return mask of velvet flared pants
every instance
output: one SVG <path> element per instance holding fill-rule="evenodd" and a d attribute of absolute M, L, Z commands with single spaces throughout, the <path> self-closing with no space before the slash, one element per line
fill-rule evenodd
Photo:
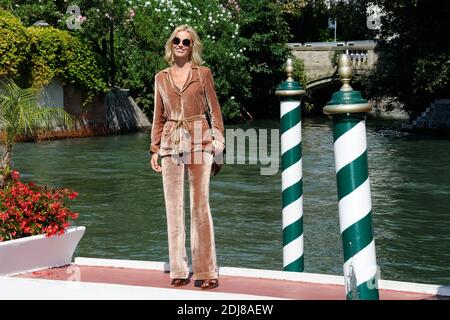
<path fill-rule="evenodd" d="M 213 224 L 209 203 L 209 187 L 211 167 L 213 157 L 209 152 L 196 151 L 183 158 L 176 158 L 169 156 L 163 157 L 161 161 L 164 193 L 166 209 L 169 251 L 170 271 L 170 279 L 186 279 L 189 275 L 188 259 L 186 251 L 185 241 L 186 237 L 185 232 L 184 188 L 186 171 L 189 183 L 190 213 L 190 241 L 192 261 L 193 280 L 213 279 L 218 278 L 215 247 Z"/>

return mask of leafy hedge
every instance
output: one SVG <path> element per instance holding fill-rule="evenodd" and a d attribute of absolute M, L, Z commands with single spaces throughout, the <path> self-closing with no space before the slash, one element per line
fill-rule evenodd
<path fill-rule="evenodd" d="M 21 64 L 27 59 L 29 52 L 29 43 L 26 29 L 22 24 L 19 19 L 15 17 L 10 13 L 0 8 L 0 29 L 1 33 L 0 40 L 0 77 L 9 76 L 16 76 L 19 72 Z"/>
<path fill-rule="evenodd" d="M 31 48 L 33 53 L 31 57 L 31 81 L 33 87 L 41 87 L 48 84 L 55 76 L 66 83 L 70 83 L 77 86 L 85 89 L 90 93 L 100 92 L 106 90 L 106 84 L 102 81 L 103 75 L 97 65 L 95 57 L 86 44 L 82 42 L 78 38 L 71 35 L 66 31 L 60 30 L 50 27 L 31 27 L 27 29 Z"/>
<path fill-rule="evenodd" d="M 107 87 L 103 79 L 102 69 L 98 65 L 96 57 L 88 45 L 68 32 L 51 27 L 33 27 L 25 28 L 21 22 L 10 13 L 0 8 L 0 77 L 20 77 L 36 88 L 49 84 L 53 78 L 57 77 L 64 82 L 72 84 L 88 92 L 86 103 L 95 93 L 105 91 Z"/>

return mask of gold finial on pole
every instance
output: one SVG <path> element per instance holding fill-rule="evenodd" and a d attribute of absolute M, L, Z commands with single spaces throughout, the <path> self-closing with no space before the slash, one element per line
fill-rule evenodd
<path fill-rule="evenodd" d="M 286 81 L 287 82 L 294 82 L 294 79 L 292 78 L 293 70 L 294 72 L 293 62 L 291 58 L 288 58 L 286 62 L 285 70 L 288 77 Z"/>
<path fill-rule="evenodd" d="M 351 91 L 353 90 L 349 83 L 351 83 L 350 82 L 352 78 L 352 71 L 351 62 L 349 57 L 347 54 L 344 54 L 340 55 L 338 64 L 339 68 L 338 73 L 343 85 L 340 90 L 341 91 Z"/>

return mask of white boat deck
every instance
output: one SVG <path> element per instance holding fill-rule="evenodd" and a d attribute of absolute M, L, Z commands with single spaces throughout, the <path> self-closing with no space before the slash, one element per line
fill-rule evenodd
<path fill-rule="evenodd" d="M 36 271 L 8 277 L 0 277 L 0 300 L 34 299 L 53 300 L 264 300 L 268 299 L 319 300 L 345 300 L 344 280 L 341 276 L 265 270 L 221 267 L 220 272 L 220 286 L 212 290 L 203 290 L 196 286 L 194 281 L 181 288 L 171 287 L 166 263 L 139 261 L 81 258 L 76 258 L 73 264 L 67 266 Z M 450 299 L 450 287 L 393 281 L 379 280 L 380 300 L 405 300 Z"/>

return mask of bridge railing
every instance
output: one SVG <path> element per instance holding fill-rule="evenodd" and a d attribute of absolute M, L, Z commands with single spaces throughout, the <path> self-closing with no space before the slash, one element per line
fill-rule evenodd
<path fill-rule="evenodd" d="M 304 61 L 304 67 L 310 78 L 314 80 L 321 78 L 327 77 L 335 73 L 337 68 L 337 61 L 339 56 L 344 53 L 347 54 L 355 71 L 362 72 L 371 69 L 376 65 L 378 58 L 378 53 L 376 50 L 377 42 L 374 40 L 351 40 L 353 41 L 330 42 L 307 42 L 287 43 L 294 56 Z"/>
<path fill-rule="evenodd" d="M 307 42 L 303 43 L 299 42 L 293 43 L 288 43 L 289 47 L 294 50 L 301 50 L 305 51 L 310 50 L 343 50 L 341 49 L 348 50 L 373 50 L 377 46 L 377 42 L 374 40 L 353 40 L 351 41 L 329 42 Z"/>

